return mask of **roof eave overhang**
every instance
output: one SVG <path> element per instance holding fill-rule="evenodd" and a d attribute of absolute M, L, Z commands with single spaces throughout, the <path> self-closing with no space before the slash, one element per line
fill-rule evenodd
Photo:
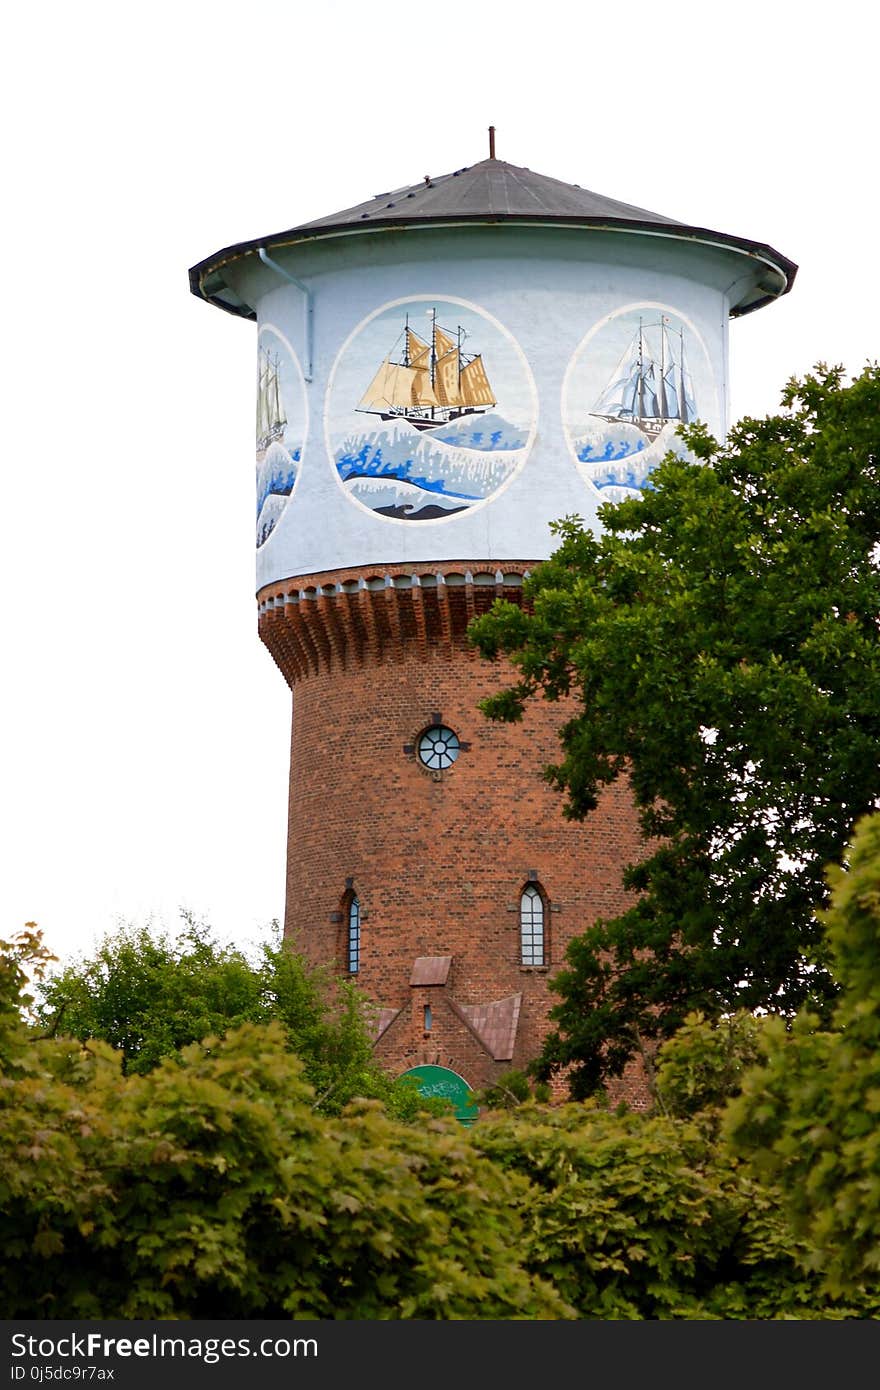
<path fill-rule="evenodd" d="M 473 214 L 447 219 L 376 219 L 363 226 L 348 223 L 292 229 L 262 238 L 229 246 L 192 267 L 188 273 L 192 294 L 238 317 L 255 320 L 256 312 L 227 283 L 221 272 L 231 263 L 263 251 L 273 251 L 328 240 L 391 232 L 447 229 L 465 226 L 521 226 L 615 232 L 697 244 L 741 254 L 763 267 L 756 296 L 731 307 L 730 317 L 742 317 L 789 292 L 799 267 L 768 245 L 684 224 L 661 224 L 603 217 L 549 217 L 538 215 Z"/>

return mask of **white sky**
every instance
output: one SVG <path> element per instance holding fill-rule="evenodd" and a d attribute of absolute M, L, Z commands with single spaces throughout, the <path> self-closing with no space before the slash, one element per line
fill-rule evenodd
<path fill-rule="evenodd" d="M 382 4 L 156 0 L 151 6 L 47 1 L 8 9 L 4 22 L 3 173 L 2 649 L 6 664 L 0 695 L 0 936 L 34 919 L 62 959 L 88 948 L 120 919 L 175 922 L 182 906 L 211 921 L 222 937 L 248 941 L 283 910 L 289 718 L 289 692 L 256 634 L 252 497 L 255 325 L 232 319 L 188 294 L 187 267 L 225 245 L 276 231 L 487 156 L 487 126 L 497 126 L 497 157 L 684 221 L 769 243 L 801 267 L 790 295 L 731 326 L 732 417 L 774 411 L 784 380 L 824 359 L 856 372 L 878 352 L 876 62 L 878 24 L 868 3 L 645 3 L 585 5 L 487 0 L 442 7 L 387 0 Z"/>

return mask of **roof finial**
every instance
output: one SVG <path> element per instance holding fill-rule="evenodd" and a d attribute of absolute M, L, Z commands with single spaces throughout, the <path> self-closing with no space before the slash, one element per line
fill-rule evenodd
<path fill-rule="evenodd" d="M 495 159 L 495 128 L 493 124 L 488 128 L 489 136 L 489 159 Z"/>

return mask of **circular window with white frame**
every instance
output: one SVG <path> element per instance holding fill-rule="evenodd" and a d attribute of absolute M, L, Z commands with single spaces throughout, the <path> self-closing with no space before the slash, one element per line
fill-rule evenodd
<path fill-rule="evenodd" d="M 441 772 L 450 768 L 458 758 L 462 745 L 453 730 L 441 723 L 425 729 L 417 741 L 417 753 L 419 760 L 426 769 L 433 772 Z"/>

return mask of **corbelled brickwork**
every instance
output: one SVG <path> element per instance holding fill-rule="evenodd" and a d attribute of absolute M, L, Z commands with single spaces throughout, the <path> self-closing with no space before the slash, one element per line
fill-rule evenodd
<path fill-rule="evenodd" d="M 518 726 L 492 724 L 478 710 L 478 702 L 511 681 L 511 667 L 482 660 L 466 642 L 465 627 L 500 594 L 515 599 L 530 565 L 505 563 L 503 573 L 474 563 L 326 573 L 274 586 L 260 594 L 260 634 L 294 691 L 285 932 L 314 960 L 345 968 L 348 897 L 356 892 L 362 912 L 359 984 L 383 1011 L 376 1055 L 399 1069 L 427 1062 L 450 1067 L 477 1087 L 536 1056 L 548 1029 L 549 977 L 562 965 L 566 944 L 599 916 L 617 913 L 629 900 L 621 886 L 621 871 L 641 850 L 633 807 L 623 784 L 610 788 L 586 824 L 564 820 L 560 796 L 542 780 L 541 767 L 559 757 L 557 733 L 565 708 L 535 701 Z M 525 966 L 521 960 L 520 898 L 529 882 L 544 896 L 545 965 Z M 416 756 L 417 736 L 440 719 L 465 745 L 454 765 L 445 772 L 429 773 Z M 623 1091 L 635 1105 L 643 1100 L 641 1082 L 634 1076 Z M 443 969 L 416 960 L 452 957 Z"/>
<path fill-rule="evenodd" d="M 438 655 L 450 660 L 465 644 L 465 629 L 474 616 L 488 610 L 497 596 L 518 602 L 524 577 L 531 571 L 527 563 L 505 562 L 504 568 L 463 562 L 441 565 L 393 565 L 374 571 L 347 570 L 304 577 L 265 588 L 259 596 L 260 634 L 290 685 L 320 671 L 343 672 L 384 661 L 402 659 L 406 647 L 424 659 Z"/>

